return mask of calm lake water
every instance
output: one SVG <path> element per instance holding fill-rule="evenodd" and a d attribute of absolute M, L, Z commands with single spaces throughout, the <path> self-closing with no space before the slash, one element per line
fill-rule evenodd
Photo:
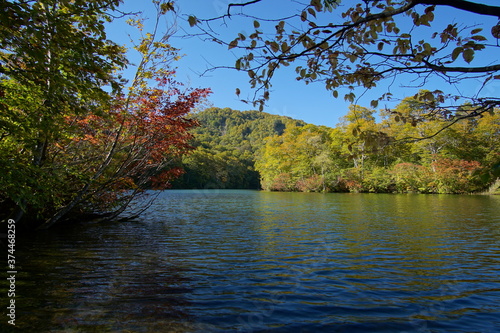
<path fill-rule="evenodd" d="M 275 193 L 251 191 L 175 191 L 163 192 L 150 211 L 136 221 L 79 226 L 71 229 L 47 232 L 18 242 L 16 255 L 18 259 L 16 327 L 27 332 L 500 332 L 500 197 L 486 196 L 349 194 Z"/>

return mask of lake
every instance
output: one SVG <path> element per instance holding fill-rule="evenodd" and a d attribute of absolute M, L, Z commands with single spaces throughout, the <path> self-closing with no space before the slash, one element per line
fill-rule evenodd
<path fill-rule="evenodd" d="M 16 327 L 27 332 L 500 332 L 500 196 L 484 196 L 286 193 L 231 190 L 173 190 L 162 193 L 153 206 L 139 219 L 127 222 L 81 225 L 69 229 L 49 231 L 17 241 L 17 295 Z"/>

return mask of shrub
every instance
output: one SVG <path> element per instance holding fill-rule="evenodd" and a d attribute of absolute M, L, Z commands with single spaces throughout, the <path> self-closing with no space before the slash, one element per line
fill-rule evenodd
<path fill-rule="evenodd" d="M 395 192 L 395 186 L 393 178 L 387 169 L 382 167 L 376 167 L 366 174 L 363 180 L 363 190 L 373 193 L 380 193 Z"/>
<path fill-rule="evenodd" d="M 322 176 L 318 175 L 313 175 L 313 176 L 299 180 L 296 184 L 296 187 L 299 191 L 304 192 L 321 192 L 323 189 L 324 182 L 324 178 Z"/>
<path fill-rule="evenodd" d="M 363 187 L 362 183 L 363 181 L 363 177 L 361 169 L 357 168 L 350 168 L 352 169 L 348 169 L 342 170 L 342 180 L 343 184 L 349 192 L 356 193 L 363 192 Z"/>
<path fill-rule="evenodd" d="M 276 175 L 271 181 L 267 182 L 263 182 L 263 185 L 264 189 L 272 191 L 292 191 L 296 190 L 295 186 L 295 182 L 293 181 L 292 176 L 290 173 L 283 173 Z"/>
<path fill-rule="evenodd" d="M 425 167 L 416 164 L 410 163 L 399 163 L 394 166 L 389 172 L 392 177 L 396 191 L 401 193 L 416 192 L 429 192 L 429 184 L 431 181 L 428 176 L 428 173 Z"/>
<path fill-rule="evenodd" d="M 436 193 L 469 193 L 478 190 L 480 185 L 479 182 L 478 172 L 482 169 L 480 162 L 474 161 L 459 160 L 446 158 L 440 158 L 431 164 L 435 181 L 436 189 Z"/>

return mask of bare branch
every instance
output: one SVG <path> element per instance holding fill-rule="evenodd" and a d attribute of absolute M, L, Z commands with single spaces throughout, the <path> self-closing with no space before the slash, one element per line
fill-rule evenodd
<path fill-rule="evenodd" d="M 237 6 L 241 7 L 260 2 L 262 0 L 252 0 L 254 1 L 249 1 L 245 3 L 237 4 L 239 3 L 231 3 L 228 5 L 227 16 L 229 17 L 231 15 L 230 12 L 231 7 L 235 7 Z"/>

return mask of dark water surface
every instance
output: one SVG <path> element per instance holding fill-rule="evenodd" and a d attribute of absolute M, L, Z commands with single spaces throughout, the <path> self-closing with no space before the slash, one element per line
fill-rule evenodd
<path fill-rule="evenodd" d="M 482 196 L 274 193 L 251 191 L 166 191 L 143 217 L 136 221 L 79 226 L 71 230 L 43 233 L 17 244 L 17 328 L 26 332 L 500 332 L 500 197 Z"/>

